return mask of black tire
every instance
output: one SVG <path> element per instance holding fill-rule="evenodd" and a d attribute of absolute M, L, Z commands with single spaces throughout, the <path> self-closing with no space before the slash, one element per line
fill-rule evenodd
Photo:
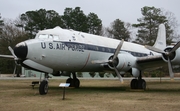
<path fill-rule="evenodd" d="M 44 80 L 40 83 L 39 90 L 40 95 L 44 95 L 48 93 L 48 82 L 45 80 Z"/>
<path fill-rule="evenodd" d="M 138 89 L 141 89 L 146 90 L 146 81 L 144 79 L 140 79 L 138 83 Z"/>
<path fill-rule="evenodd" d="M 72 87 L 79 88 L 80 84 L 80 83 L 79 79 L 75 79 L 69 78 L 66 80 L 66 83 L 70 83 L 70 86 L 68 87 Z"/>
<path fill-rule="evenodd" d="M 75 88 L 79 88 L 80 84 L 80 83 L 79 79 L 75 79 L 74 82 L 74 86 Z"/>
<path fill-rule="evenodd" d="M 69 83 L 71 85 L 68 87 L 73 87 L 73 86 L 72 82 L 73 84 L 73 79 L 72 78 L 68 78 L 66 81 L 66 83 Z"/>
<path fill-rule="evenodd" d="M 138 89 L 138 80 L 136 79 L 132 79 L 131 84 L 131 89 Z"/>

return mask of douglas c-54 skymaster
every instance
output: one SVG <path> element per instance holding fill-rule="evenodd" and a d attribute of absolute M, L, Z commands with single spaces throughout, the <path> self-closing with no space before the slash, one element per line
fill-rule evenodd
<path fill-rule="evenodd" d="M 57 27 L 50 29 L 39 31 L 34 39 L 21 42 L 16 45 L 13 50 L 10 46 L 9 49 L 13 56 L 7 55 L 0 55 L 0 57 L 14 58 L 17 63 L 24 67 L 46 73 L 45 74 L 45 78 L 41 82 L 39 88 L 40 95 L 47 94 L 48 90 L 48 74 L 53 74 L 54 76 L 58 76 L 65 75 L 70 77 L 66 82 L 71 84 L 69 86 L 76 87 L 80 87 L 80 82 L 76 76 L 76 72 L 94 72 L 111 71 L 115 71 L 120 81 L 123 82 L 121 75 L 126 72 L 130 72 L 136 79 L 132 79 L 131 84 L 132 89 L 146 89 L 146 83 L 142 76 L 141 72 L 146 69 L 153 68 L 161 66 L 166 62 L 168 62 L 170 77 L 173 78 L 173 74 L 171 64 L 176 64 L 180 63 L 180 50 L 180 42 L 174 46 L 166 47 L 166 35 L 165 28 L 164 24 L 160 24 L 157 39 L 153 47 L 140 45 L 134 43 L 126 42 L 123 40 L 117 40 L 105 37 L 90 34 L 77 31 L 64 29 Z M 71 73 L 73 75 L 71 79 Z"/>

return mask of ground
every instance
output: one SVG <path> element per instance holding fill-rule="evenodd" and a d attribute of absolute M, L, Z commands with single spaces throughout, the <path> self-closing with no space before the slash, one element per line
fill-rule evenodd
<path fill-rule="evenodd" d="M 138 111 L 144 110 L 145 111 L 170 111 L 170 110 L 174 111 L 178 111 L 180 108 L 180 95 L 179 97 L 180 91 L 180 80 L 171 81 L 169 80 L 162 80 L 162 83 L 158 80 L 150 80 L 152 81 L 147 80 L 147 91 L 139 90 L 131 90 L 129 86 L 131 80 L 125 80 L 123 85 L 116 79 L 82 79 L 80 88 L 77 89 L 73 88 L 66 88 L 65 100 L 62 100 L 63 88 L 59 88 L 59 84 L 65 82 L 65 79 L 51 79 L 49 85 L 49 91 L 47 95 L 39 95 L 38 88 L 38 84 L 33 90 L 30 85 L 33 80 L 17 80 L 0 80 L 0 111 L 59 111 L 70 111 L 74 110 L 81 111 L 125 111 L 129 110 Z"/>

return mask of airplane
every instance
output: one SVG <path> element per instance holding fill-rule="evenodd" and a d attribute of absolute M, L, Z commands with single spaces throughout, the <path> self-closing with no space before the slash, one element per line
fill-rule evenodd
<path fill-rule="evenodd" d="M 39 88 L 39 92 L 42 96 L 48 93 L 48 82 L 49 74 L 56 76 L 69 76 L 65 83 L 70 83 L 70 86 L 78 88 L 80 85 L 80 81 L 76 76 L 76 72 L 115 72 L 122 83 L 123 81 L 122 75 L 126 72 L 130 72 L 134 78 L 129 85 L 133 89 L 146 89 L 146 81 L 142 77 L 142 73 L 144 70 L 162 66 L 167 62 L 168 63 L 170 76 L 172 79 L 174 76 L 172 70 L 171 64 L 177 64 L 180 62 L 180 58 L 178 57 L 180 53 L 179 42 L 174 46 L 166 46 L 166 33 L 164 24 L 159 24 L 158 35 L 154 45 L 152 46 L 146 46 L 124 41 L 125 40 L 119 40 L 86 33 L 69 29 L 63 29 L 59 27 L 56 27 L 52 29 L 48 29 L 40 31 L 36 34 L 35 38 L 18 43 L 14 48 L 8 47 L 12 54 L 13 55 L 0 55 L 0 57 L 13 58 L 17 64 L 19 64 L 24 67 L 45 73 L 45 77 L 40 83 Z"/>

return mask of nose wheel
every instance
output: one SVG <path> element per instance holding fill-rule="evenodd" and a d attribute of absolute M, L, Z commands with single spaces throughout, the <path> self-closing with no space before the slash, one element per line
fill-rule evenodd
<path fill-rule="evenodd" d="M 45 77 L 43 81 L 40 82 L 39 89 L 39 93 L 40 95 L 44 95 L 48 93 L 48 81 L 49 75 L 46 73 L 45 72 Z"/>
<path fill-rule="evenodd" d="M 48 81 L 44 80 L 42 81 L 41 82 L 39 87 L 39 91 L 40 95 L 44 95 L 47 94 L 48 90 Z"/>

